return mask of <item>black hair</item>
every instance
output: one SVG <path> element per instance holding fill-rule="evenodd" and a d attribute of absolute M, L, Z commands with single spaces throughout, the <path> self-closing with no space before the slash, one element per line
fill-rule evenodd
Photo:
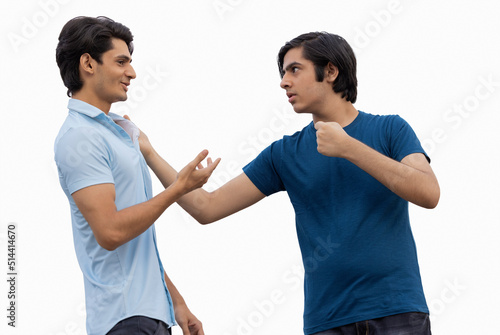
<path fill-rule="evenodd" d="M 345 39 L 337 35 L 325 32 L 312 32 L 301 35 L 286 43 L 280 50 L 277 57 L 280 74 L 283 79 L 284 74 L 283 65 L 284 58 L 287 52 L 294 48 L 302 47 L 303 57 L 313 62 L 315 68 L 316 80 L 320 82 L 324 80 L 324 72 L 325 66 L 330 62 L 338 68 L 339 73 L 333 84 L 333 90 L 338 93 L 342 93 L 342 97 L 353 103 L 356 101 L 357 93 L 356 60 L 354 53 L 352 49 Z"/>
<path fill-rule="evenodd" d="M 67 88 L 67 95 L 70 96 L 82 88 L 83 84 L 80 77 L 79 66 L 81 55 L 87 53 L 100 64 L 102 64 L 101 55 L 107 51 L 113 48 L 112 42 L 112 38 L 117 38 L 123 40 L 127 45 L 130 54 L 133 54 L 133 36 L 129 28 L 104 16 L 100 16 L 95 18 L 91 17 L 80 16 L 72 19 L 65 24 L 59 36 L 59 41 L 56 50 L 56 60 L 64 84 Z"/>

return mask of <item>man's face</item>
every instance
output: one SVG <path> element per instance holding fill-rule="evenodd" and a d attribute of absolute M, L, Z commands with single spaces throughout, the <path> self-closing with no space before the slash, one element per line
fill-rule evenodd
<path fill-rule="evenodd" d="M 95 93 L 101 100 L 111 104 L 118 101 L 125 101 L 127 97 L 128 86 L 131 80 L 135 78 L 136 74 L 131 64 L 132 59 L 126 43 L 120 39 L 113 38 L 112 40 L 113 48 L 102 54 L 101 58 L 102 64 L 96 63 L 96 68 L 94 81 L 95 85 Z"/>
<path fill-rule="evenodd" d="M 313 113 L 319 111 L 326 101 L 327 94 L 333 94 L 332 86 L 324 80 L 321 82 L 316 81 L 315 69 L 313 62 L 304 58 L 302 54 L 302 47 L 290 49 L 285 55 L 283 62 L 283 70 L 284 74 L 280 85 L 286 92 L 289 101 L 297 113 Z"/>

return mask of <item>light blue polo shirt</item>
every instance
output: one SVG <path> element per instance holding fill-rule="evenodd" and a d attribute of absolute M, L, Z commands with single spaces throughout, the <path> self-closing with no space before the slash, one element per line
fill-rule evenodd
<path fill-rule="evenodd" d="M 55 141 L 55 159 L 58 169 L 60 183 L 69 201 L 71 213 L 74 243 L 78 261 L 84 276 L 87 318 L 87 331 L 89 335 L 105 334 L 119 321 L 132 316 L 141 315 L 164 321 L 169 326 L 175 325 L 175 321 L 171 298 L 164 280 L 164 272 L 157 249 L 154 224 L 141 235 L 112 251 L 102 248 L 97 242 L 90 227 L 77 207 L 71 195 L 75 191 L 96 184 L 111 183 L 115 186 L 117 210 L 120 210 L 146 201 L 152 197 L 152 182 L 147 165 L 141 153 L 137 142 L 133 143 L 129 135 L 112 120 L 124 119 L 113 113 L 106 114 L 97 108 L 80 100 L 70 99 L 68 105 L 69 113 Z"/>

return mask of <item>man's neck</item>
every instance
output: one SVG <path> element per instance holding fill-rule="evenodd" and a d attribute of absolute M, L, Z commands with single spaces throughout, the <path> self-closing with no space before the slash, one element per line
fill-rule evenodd
<path fill-rule="evenodd" d="M 72 98 L 80 100 L 89 104 L 99 109 L 105 113 L 107 116 L 109 112 L 112 105 L 108 102 L 103 101 L 95 96 L 96 95 L 89 94 L 81 90 L 72 95 Z"/>
<path fill-rule="evenodd" d="M 319 121 L 328 122 L 335 122 L 340 124 L 340 126 L 344 127 L 350 124 L 357 117 L 359 113 L 355 107 L 349 102 L 344 99 L 334 99 L 324 104 L 325 108 L 317 112 L 312 113 L 313 115 L 313 122 L 315 123 Z"/>

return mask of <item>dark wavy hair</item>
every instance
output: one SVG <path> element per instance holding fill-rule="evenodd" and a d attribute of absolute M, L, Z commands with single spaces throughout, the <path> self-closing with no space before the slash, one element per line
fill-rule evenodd
<path fill-rule="evenodd" d="M 277 58 L 280 74 L 282 78 L 284 77 L 283 64 L 284 58 L 287 52 L 293 48 L 303 47 L 303 57 L 313 62 L 315 68 L 316 80 L 320 82 L 324 80 L 324 72 L 325 66 L 330 62 L 339 69 L 339 74 L 333 84 L 333 90 L 338 93 L 342 93 L 342 97 L 353 103 L 356 101 L 357 94 L 356 59 L 352 49 L 345 39 L 337 35 L 325 32 L 312 32 L 301 35 L 286 43 L 280 50 Z"/>
<path fill-rule="evenodd" d="M 100 16 L 96 18 L 90 17 L 80 16 L 74 18 L 65 24 L 59 36 L 59 41 L 56 50 L 56 60 L 64 84 L 67 88 L 67 95 L 70 96 L 81 89 L 83 85 L 79 72 L 79 64 L 81 55 L 87 53 L 100 64 L 102 64 L 101 55 L 113 47 L 112 42 L 112 38 L 117 38 L 123 40 L 127 46 L 131 55 L 133 52 L 133 36 L 129 28 L 104 16 Z"/>

